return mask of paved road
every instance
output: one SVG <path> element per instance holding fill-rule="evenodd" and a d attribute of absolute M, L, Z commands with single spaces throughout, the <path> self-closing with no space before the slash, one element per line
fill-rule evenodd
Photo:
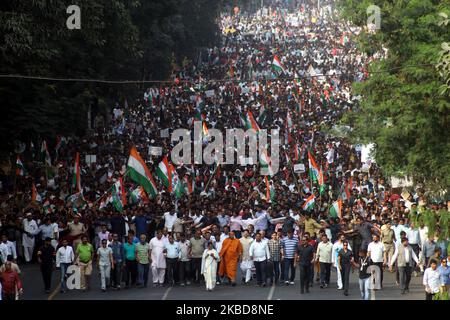
<path fill-rule="evenodd" d="M 214 292 L 207 292 L 204 286 L 168 287 L 150 287 L 141 289 L 135 288 L 126 290 L 101 292 L 99 275 L 95 269 L 91 280 L 92 289 L 87 292 L 81 292 L 77 290 L 71 291 L 64 294 L 59 293 L 58 287 L 59 271 L 55 272 L 53 278 L 53 291 L 51 295 L 43 293 L 43 284 L 39 269 L 37 265 L 22 266 L 22 277 L 25 292 L 21 299 L 26 300 L 133 300 L 229 300 L 338 300 L 343 299 L 360 300 L 357 272 L 351 274 L 350 283 L 350 296 L 344 297 L 343 292 L 336 289 L 336 273 L 332 271 L 332 282 L 331 287 L 322 290 L 315 282 L 310 294 L 300 294 L 298 270 L 295 285 L 287 286 L 281 285 L 263 288 L 258 287 L 254 284 L 248 285 L 239 285 L 235 287 L 224 285 L 217 286 Z M 424 293 L 421 276 L 412 278 L 409 294 L 401 295 L 399 287 L 395 283 L 395 274 L 388 273 L 385 273 L 384 289 L 376 292 L 376 300 L 424 300 Z"/>

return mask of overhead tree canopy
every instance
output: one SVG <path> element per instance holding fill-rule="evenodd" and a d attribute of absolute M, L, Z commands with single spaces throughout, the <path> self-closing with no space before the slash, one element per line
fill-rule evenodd
<path fill-rule="evenodd" d="M 428 190 L 437 191 L 448 190 L 450 186 L 450 140 L 448 132 L 450 125 L 450 105 L 449 92 L 441 90 L 445 80 L 436 69 L 442 48 L 442 43 L 450 39 L 450 29 L 439 21 L 439 12 L 450 13 L 450 0 L 436 1 L 426 0 L 396 1 L 380 0 L 342 0 L 340 3 L 342 16 L 359 26 L 365 26 L 367 22 L 366 8 L 373 3 L 381 8 L 381 29 L 372 34 L 366 28 L 359 38 L 361 50 L 370 55 L 383 52 L 383 48 L 387 49 L 386 57 L 372 61 L 368 71 L 373 72 L 366 81 L 354 85 L 355 93 L 361 95 L 361 102 L 359 107 L 346 115 L 345 122 L 353 128 L 351 135 L 355 141 L 376 144 L 375 159 L 387 175 L 409 175 L 417 182 L 423 183 Z"/>
<path fill-rule="evenodd" d="M 219 38 L 219 31 L 216 20 L 223 5 L 233 1 L 187 0 L 80 0 L 76 3 L 81 9 L 81 30 L 69 30 L 66 26 L 67 15 L 66 10 L 74 1 L 62 0 L 2 0 L 0 4 L 0 51 L 1 57 L 0 74 L 16 74 L 62 78 L 82 78 L 128 80 L 142 80 L 169 79 L 172 61 L 194 60 L 199 48 L 214 45 Z M 15 140 L 27 141 L 38 136 L 52 138 L 57 134 L 63 135 L 82 134 L 87 126 L 87 109 L 93 98 L 98 98 L 100 108 L 110 105 L 121 96 L 136 94 L 143 90 L 136 85 L 106 85 L 93 83 L 40 81 L 7 79 L 0 79 L 0 104 L 3 112 L 0 120 L 1 152 L 11 151 Z"/>

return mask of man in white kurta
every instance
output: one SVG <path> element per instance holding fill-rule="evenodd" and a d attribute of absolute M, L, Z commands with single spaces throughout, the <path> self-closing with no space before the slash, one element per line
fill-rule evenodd
<path fill-rule="evenodd" d="M 245 283 L 248 283 L 251 279 L 251 275 L 252 275 L 251 271 L 253 267 L 253 261 L 250 256 L 249 250 L 250 246 L 254 239 L 248 236 L 250 235 L 246 229 L 243 233 L 243 237 L 240 240 L 243 249 L 242 260 L 240 266 L 240 267 L 244 277 L 245 274 Z"/>
<path fill-rule="evenodd" d="M 26 219 L 23 220 L 23 226 L 24 232 L 22 236 L 22 242 L 24 249 L 24 253 L 26 263 L 31 261 L 35 245 L 35 236 L 38 232 L 39 231 L 38 226 L 35 220 L 32 219 L 32 215 L 31 213 L 27 213 L 26 215 Z"/>
<path fill-rule="evenodd" d="M 154 285 L 163 285 L 166 267 L 166 261 L 164 253 L 165 243 L 162 237 L 162 232 L 159 230 L 157 233 L 156 237 L 152 238 L 149 244 L 150 246 L 151 262 L 152 276 Z"/>

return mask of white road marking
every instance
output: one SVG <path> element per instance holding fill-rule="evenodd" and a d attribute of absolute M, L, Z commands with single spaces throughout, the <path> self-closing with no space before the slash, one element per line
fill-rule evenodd
<path fill-rule="evenodd" d="M 275 284 L 273 284 L 270 290 L 269 294 L 267 298 L 267 300 L 272 300 L 273 295 L 275 290 Z"/>
<path fill-rule="evenodd" d="M 171 285 L 170 288 L 169 286 L 165 293 L 163 297 L 162 296 L 162 300 L 166 300 L 169 293 L 172 289 Z"/>
<path fill-rule="evenodd" d="M 59 290 L 60 290 L 61 286 L 61 284 L 58 284 L 58 285 L 48 298 L 48 300 L 53 300 L 53 298 L 57 295 Z"/>

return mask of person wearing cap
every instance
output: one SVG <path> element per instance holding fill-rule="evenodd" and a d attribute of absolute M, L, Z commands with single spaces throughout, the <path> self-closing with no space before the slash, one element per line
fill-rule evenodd
<path fill-rule="evenodd" d="M 390 221 L 386 221 L 388 222 L 381 228 L 381 241 L 384 247 L 384 258 L 388 265 L 390 265 L 395 249 L 394 242 L 396 240 L 394 230 L 392 230 Z"/>
<path fill-rule="evenodd" d="M 218 262 L 220 259 L 219 254 L 215 248 L 212 241 L 207 241 L 207 247 L 204 251 L 202 256 L 201 273 L 204 276 L 206 288 L 207 291 L 212 291 L 215 287 L 216 283 L 217 267 Z"/>
<path fill-rule="evenodd" d="M 39 230 L 38 226 L 36 222 L 32 217 L 32 213 L 28 212 L 26 215 L 26 219 L 23 220 L 23 229 L 24 231 L 22 237 L 22 244 L 24 249 L 24 253 L 25 261 L 29 263 L 32 259 L 35 245 L 35 236 L 38 234 Z"/>
<path fill-rule="evenodd" d="M 51 244 L 52 238 L 48 237 L 44 239 L 44 245 L 38 250 L 37 255 L 44 283 L 44 287 L 46 294 L 50 293 L 51 284 L 51 280 L 55 259 L 55 250 Z"/>
<path fill-rule="evenodd" d="M 67 229 L 69 232 L 69 242 L 73 243 L 72 244 L 72 246 L 76 251 L 78 245 L 81 243 L 81 237 L 86 231 L 84 224 L 80 222 L 81 215 L 77 213 L 73 216 L 73 222 L 69 222 L 67 225 Z"/>

